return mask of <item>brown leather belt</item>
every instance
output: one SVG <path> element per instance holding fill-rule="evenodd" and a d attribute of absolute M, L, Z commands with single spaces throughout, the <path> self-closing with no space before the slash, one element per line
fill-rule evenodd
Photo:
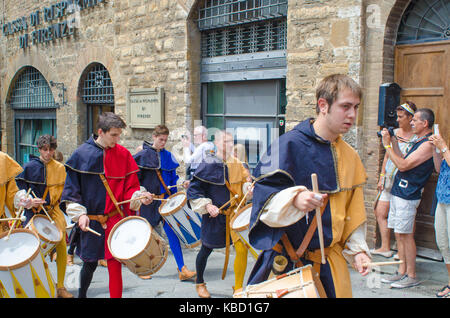
<path fill-rule="evenodd" d="M 87 215 L 90 220 L 93 220 L 98 222 L 102 224 L 100 225 L 104 225 L 107 221 L 110 218 L 118 214 L 119 212 L 116 210 L 115 210 L 110 213 L 106 215 Z"/>

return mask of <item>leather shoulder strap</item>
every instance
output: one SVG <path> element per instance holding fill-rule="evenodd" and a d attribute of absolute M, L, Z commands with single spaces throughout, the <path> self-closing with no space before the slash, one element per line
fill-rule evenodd
<path fill-rule="evenodd" d="M 114 205 L 121 216 L 122 217 L 124 217 L 123 213 L 116 199 L 113 194 L 111 189 L 104 175 L 102 174 L 99 175 L 109 196 Z"/>
<path fill-rule="evenodd" d="M 158 178 L 160 181 L 166 192 L 170 197 L 171 193 L 171 192 L 165 183 L 162 177 L 160 170 L 156 170 L 156 171 Z"/>

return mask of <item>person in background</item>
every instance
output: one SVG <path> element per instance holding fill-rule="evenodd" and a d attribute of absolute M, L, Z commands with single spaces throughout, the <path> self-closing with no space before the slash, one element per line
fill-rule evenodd
<path fill-rule="evenodd" d="M 391 192 L 390 208 L 388 218 L 388 228 L 393 229 L 397 239 L 398 255 L 400 260 L 404 262 L 399 265 L 397 273 L 381 279 L 381 282 L 389 284 L 394 288 L 408 288 L 421 284 L 416 275 L 416 245 L 414 235 L 415 220 L 418 207 L 420 203 L 424 186 L 433 172 L 432 145 L 428 140 L 432 133 L 432 129 L 434 122 L 434 114 L 432 110 L 427 108 L 421 108 L 416 111 L 413 117 L 412 122 L 413 132 L 418 136 L 412 147 L 405 155 L 400 151 L 397 138 L 391 137 L 386 127 L 382 131 L 382 141 L 388 155 L 398 170 L 395 176 Z"/>
<path fill-rule="evenodd" d="M 397 170 L 395 166 L 389 158 L 387 154 L 385 154 L 382 166 L 379 180 L 377 188 L 381 193 L 374 210 L 379 228 L 381 240 L 381 245 L 379 249 L 374 249 L 370 251 L 372 255 L 380 255 L 387 258 L 391 257 L 394 253 L 390 248 L 390 239 L 391 229 L 387 229 L 387 221 L 389 209 L 390 193 L 394 177 Z M 412 118 L 417 108 L 413 102 L 407 101 L 396 108 L 398 126 L 400 127 L 394 130 L 394 135 L 398 138 L 400 151 L 404 154 L 411 148 L 415 135 L 412 130 L 411 123 Z"/>
<path fill-rule="evenodd" d="M 450 160 L 450 152 L 444 139 L 438 134 L 429 137 L 429 139 L 435 149 L 433 152 L 433 160 L 435 169 L 439 174 L 436 191 L 437 204 L 435 214 L 435 229 L 436 241 L 445 263 L 449 278 L 448 284 L 441 289 L 436 295 L 438 298 L 450 298 L 450 170 L 449 166 Z"/>

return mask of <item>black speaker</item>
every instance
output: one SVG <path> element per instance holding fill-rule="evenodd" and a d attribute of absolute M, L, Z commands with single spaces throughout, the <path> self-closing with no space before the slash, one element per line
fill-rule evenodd
<path fill-rule="evenodd" d="M 400 105 L 400 97 L 401 87 L 396 83 L 385 83 L 380 86 L 379 91 L 379 100 L 378 123 L 379 126 L 388 127 L 398 127 L 396 112 L 396 108 Z"/>

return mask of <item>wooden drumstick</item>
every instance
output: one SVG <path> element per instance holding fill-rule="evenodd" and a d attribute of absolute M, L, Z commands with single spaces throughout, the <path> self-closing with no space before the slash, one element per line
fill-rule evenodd
<path fill-rule="evenodd" d="M 322 260 L 322 264 L 326 263 L 325 257 L 324 246 L 323 231 L 321 214 L 320 207 L 317 207 L 316 210 L 317 225 L 319 238 L 320 247 Z M 311 176 L 312 182 L 313 192 L 315 193 L 319 193 L 318 186 L 317 176 L 314 172 Z"/>
<path fill-rule="evenodd" d="M 219 209 L 220 212 L 226 205 L 227 205 L 233 201 L 235 201 L 238 197 L 237 193 L 234 197 L 233 197 L 228 201 L 222 205 Z"/>
<path fill-rule="evenodd" d="M 9 240 L 10 235 L 12 231 L 15 228 L 17 221 L 16 219 L 13 223 L 13 224 L 9 230 L 7 236 L 3 239 L 7 240 L 5 241 Z M 18 211 L 17 215 L 19 215 L 19 217 L 22 217 L 23 212 L 24 208 L 24 206 L 20 206 L 19 210 Z M 31 191 L 31 188 L 29 188 L 26 193 L 26 196 L 27 198 Z"/>
<path fill-rule="evenodd" d="M 23 222 L 27 221 L 26 220 L 26 218 L 23 214 L 21 217 L 13 218 L 6 218 L 0 219 L 0 222 L 12 221 L 17 220 L 15 221 L 19 220 Z"/>
<path fill-rule="evenodd" d="M 40 204 L 40 206 L 46 215 L 50 220 L 53 225 L 55 223 L 46 210 L 43 205 L 44 204 Z M 36 198 L 38 198 L 34 192 L 32 191 L 31 190 L 32 195 Z"/>
<path fill-rule="evenodd" d="M 138 200 L 144 199 L 148 197 L 144 196 L 141 196 L 139 197 L 138 197 L 127 200 L 119 202 L 116 204 L 120 205 L 132 202 Z M 153 200 L 160 201 L 168 201 L 168 199 L 154 198 L 153 199 Z"/>
<path fill-rule="evenodd" d="M 101 234 L 92 229 L 88 226 L 85 228 L 90 232 L 100 237 L 101 235 Z"/>
<path fill-rule="evenodd" d="M 183 185 L 171 185 L 173 186 L 168 186 L 168 190 L 169 189 L 176 187 L 183 187 Z"/>
<path fill-rule="evenodd" d="M 377 266 L 394 265 L 401 264 L 404 262 L 401 260 L 399 261 L 391 261 L 381 262 L 363 263 L 364 268 L 365 267 L 373 267 Z"/>
<path fill-rule="evenodd" d="M 246 198 L 248 194 L 251 191 L 249 190 L 245 193 L 245 195 L 244 196 L 237 207 L 234 211 L 236 214 L 237 212 Z M 254 185 L 256 181 L 254 181 L 249 187 L 249 189 L 253 186 L 254 186 Z"/>

